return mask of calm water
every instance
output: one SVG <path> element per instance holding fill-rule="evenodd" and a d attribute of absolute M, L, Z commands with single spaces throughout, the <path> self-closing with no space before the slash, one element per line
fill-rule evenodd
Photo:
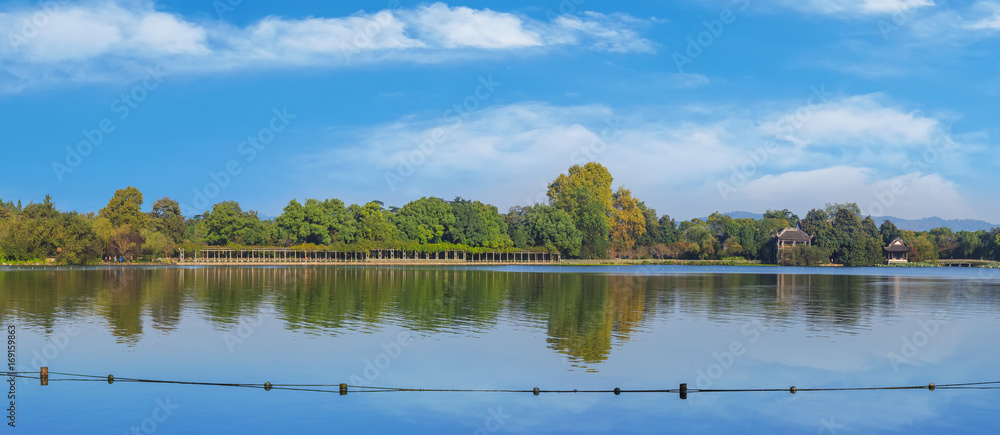
<path fill-rule="evenodd" d="M 298 267 L 253 268 L 224 267 L 123 269 L 0 269 L 0 325 L 16 325 L 19 368 L 140 378 L 243 383 L 350 384 L 417 388 L 672 389 L 685 381 L 692 388 L 806 388 L 1000 381 L 1000 272 L 974 269 L 868 269 L 736 268 L 640 266 L 628 267 L 376 268 Z M 868 433 L 996 432 L 1000 417 L 1000 390 L 971 390 L 766 393 L 700 393 L 681 401 L 676 394 L 621 394 L 427 393 L 326 393 L 154 384 L 52 381 L 46 388 L 28 379 L 17 384 L 17 429 L 2 426 L 0 433 L 138 433 L 310 433 L 327 432 L 508 433 L 637 432 Z"/>

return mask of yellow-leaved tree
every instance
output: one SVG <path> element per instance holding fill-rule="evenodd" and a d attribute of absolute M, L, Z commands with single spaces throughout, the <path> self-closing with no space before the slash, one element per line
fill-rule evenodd
<path fill-rule="evenodd" d="M 616 249 L 625 250 L 633 249 L 637 240 L 647 231 L 645 227 L 646 219 L 638 199 L 633 198 L 630 190 L 622 186 L 612 196 L 612 207 L 611 211 L 612 221 L 610 232 L 611 245 Z"/>

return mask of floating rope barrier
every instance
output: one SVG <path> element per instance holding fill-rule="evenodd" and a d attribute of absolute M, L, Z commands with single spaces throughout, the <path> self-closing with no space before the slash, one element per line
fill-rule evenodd
<path fill-rule="evenodd" d="M 341 384 L 273 384 L 269 381 L 262 383 L 229 383 L 147 379 L 57 372 L 49 372 L 47 367 L 42 367 L 39 372 L 0 372 L 3 377 L 34 379 L 39 379 L 43 387 L 51 381 L 76 382 L 146 383 L 264 389 L 265 391 L 276 390 L 331 393 L 342 395 L 350 393 L 407 392 L 469 393 L 531 393 L 536 396 L 543 393 L 556 394 L 589 394 L 658 393 L 678 394 L 681 399 L 686 399 L 689 393 L 742 393 L 765 392 L 787 392 L 792 394 L 806 392 L 913 390 L 927 390 L 932 391 L 944 389 L 958 390 L 969 389 L 1000 389 L 1000 381 L 941 384 L 937 385 L 932 383 L 926 385 L 908 386 L 842 387 L 830 388 L 798 388 L 794 386 L 787 388 L 729 389 L 688 389 L 686 382 L 673 389 L 605 389 L 559 389 L 547 390 L 536 387 L 529 389 L 445 389 L 388 387 Z M 53 374 L 63 378 L 50 378 Z"/>

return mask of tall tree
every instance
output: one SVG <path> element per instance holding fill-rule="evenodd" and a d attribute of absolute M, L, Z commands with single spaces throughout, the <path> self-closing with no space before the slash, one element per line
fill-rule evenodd
<path fill-rule="evenodd" d="M 638 205 L 645 219 L 645 228 L 646 230 L 643 235 L 638 238 L 636 243 L 640 246 L 652 246 L 658 244 L 663 243 L 663 230 L 657 218 L 657 213 L 655 209 L 647 207 L 645 203 L 640 201 Z"/>
<path fill-rule="evenodd" d="M 357 222 L 357 235 L 359 239 L 368 241 L 383 242 L 391 241 L 396 239 L 396 229 L 388 219 L 387 212 L 383 210 L 383 204 L 379 201 L 372 201 L 363 206 L 353 205 L 349 209 L 354 215 Z"/>
<path fill-rule="evenodd" d="M 857 203 L 843 203 L 829 202 L 825 204 L 825 210 L 827 214 L 832 217 L 835 217 L 840 210 L 847 210 L 853 214 L 860 220 L 862 215 L 860 208 Z"/>
<path fill-rule="evenodd" d="M 961 258 L 968 259 L 981 259 L 983 256 L 981 239 L 982 241 L 982 236 L 986 234 L 986 230 L 980 230 L 975 232 L 965 231 L 961 231 L 956 234 L 959 242 L 959 246 L 957 253 Z"/>
<path fill-rule="evenodd" d="M 832 225 L 834 234 L 838 244 L 833 253 L 834 261 L 851 267 L 866 266 L 874 266 L 884 261 L 883 247 L 880 236 L 873 220 L 868 216 L 862 221 L 851 207 L 842 207 L 837 209 Z"/>
<path fill-rule="evenodd" d="M 830 218 L 826 211 L 821 209 L 811 209 L 803 219 L 799 221 L 799 229 L 814 237 L 813 244 L 819 246 L 832 253 L 836 249 L 840 247 L 840 242 L 834 233 Z"/>
<path fill-rule="evenodd" d="M 552 250 L 557 250 L 565 256 L 574 257 L 580 255 L 580 249 L 583 238 L 583 233 L 577 229 L 570 215 L 563 210 L 543 204 L 539 204 L 527 209 L 524 219 L 524 228 L 530 243 L 534 246 L 545 246 Z"/>
<path fill-rule="evenodd" d="M 613 178 L 607 168 L 597 162 L 590 162 L 583 166 L 575 165 L 570 167 L 567 174 L 561 174 L 549 185 L 547 194 L 550 204 L 566 211 L 572 216 L 576 216 L 579 202 L 572 198 L 576 189 L 581 188 L 587 189 L 603 207 L 606 215 L 607 223 L 610 229 L 613 223 L 610 213 L 612 206 L 612 188 Z"/>
<path fill-rule="evenodd" d="M 508 233 L 515 247 L 523 249 L 527 247 L 529 243 L 527 230 L 525 227 L 525 215 L 534 207 L 530 206 L 514 206 L 509 209 L 507 214 L 504 215 L 504 220 L 508 228 Z"/>
<path fill-rule="evenodd" d="M 130 186 L 126 188 L 117 190 L 109 201 L 106 207 L 100 210 L 100 216 L 108 219 L 116 227 L 121 227 L 126 226 L 136 232 L 140 229 L 145 226 L 147 216 L 141 212 L 141 207 L 143 203 L 143 194 L 135 187 Z"/>
<path fill-rule="evenodd" d="M 452 206 L 440 198 L 424 197 L 405 205 L 392 215 L 392 222 L 409 240 L 424 244 L 429 243 L 440 243 L 446 233 L 455 224 L 456 220 Z"/>
<path fill-rule="evenodd" d="M 771 209 L 766 211 L 763 215 L 764 219 L 777 219 L 785 221 L 785 227 L 795 227 L 799 221 L 799 217 L 795 214 L 787 209 L 780 210 L 775 210 Z"/>
<path fill-rule="evenodd" d="M 610 239 L 612 246 L 622 250 L 629 250 L 635 247 L 636 242 L 645 232 L 646 217 L 639 205 L 639 201 L 632 197 L 630 190 L 624 187 L 620 187 L 612 196 L 612 225 L 610 229 Z"/>
<path fill-rule="evenodd" d="M 677 242 L 679 239 L 679 235 L 677 229 L 676 221 L 666 214 L 659 218 L 658 222 L 661 233 L 661 238 L 658 242 L 667 245 Z"/>
<path fill-rule="evenodd" d="M 954 258 L 954 254 L 959 247 L 959 240 L 950 228 L 944 227 L 930 229 L 929 236 L 935 244 L 940 258 Z"/>
<path fill-rule="evenodd" d="M 447 234 L 448 239 L 452 242 L 466 245 L 493 248 L 505 248 L 513 246 L 513 242 L 507 233 L 507 226 L 503 216 L 499 214 L 497 207 L 477 201 L 467 201 L 457 197 L 451 204 L 456 223 L 450 229 Z"/>
<path fill-rule="evenodd" d="M 583 186 L 579 186 L 565 193 L 562 200 L 564 204 L 568 204 L 574 212 L 568 212 L 574 220 L 577 228 L 583 234 L 580 253 L 580 257 L 586 259 L 607 258 L 610 247 L 609 240 L 608 212 L 601 200 L 589 189 Z"/>
<path fill-rule="evenodd" d="M 149 222 L 151 229 L 160 233 L 167 237 L 174 243 L 178 243 L 183 240 L 185 229 L 185 221 L 177 202 L 168 197 L 163 197 L 153 203 L 151 212 L 149 214 Z"/>
<path fill-rule="evenodd" d="M 894 223 L 889 220 L 884 220 L 884 221 L 879 228 L 879 232 L 881 236 L 882 241 L 885 246 L 888 246 L 895 238 L 899 237 L 903 234 L 897 227 Z"/>
<path fill-rule="evenodd" d="M 261 245 L 267 242 L 269 238 L 265 227 L 261 222 L 255 211 L 243 211 L 238 202 L 231 201 L 214 204 L 211 211 L 205 213 L 204 221 L 205 229 L 205 242 L 211 245 L 227 245 L 231 244 L 250 245 Z"/>

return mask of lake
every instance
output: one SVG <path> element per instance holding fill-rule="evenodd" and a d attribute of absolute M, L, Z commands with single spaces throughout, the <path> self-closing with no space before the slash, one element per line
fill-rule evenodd
<path fill-rule="evenodd" d="M 800 389 L 944 384 L 1000 381 L 1000 270 L 941 268 L 811 268 L 670 266 L 330 267 L 0 268 L 0 325 L 16 327 L 17 368 L 34 371 L 44 364 L 53 372 L 133 378 L 252 384 L 337 384 L 438 389 L 593 390 L 675 389 L 683 382 L 691 389 Z M 621 393 L 403 392 L 312 392 L 275 389 L 96 381 L 61 381 L 54 373 L 47 387 L 36 379 L 20 379 L 16 387 L 16 430 L 4 426 L 0 433 L 317 433 L 321 432 L 502 433 L 656 432 L 817 433 L 995 433 L 1000 419 L 1000 389 L 973 389 L 807 392 L 691 392 L 684 401 L 675 393 Z"/>

